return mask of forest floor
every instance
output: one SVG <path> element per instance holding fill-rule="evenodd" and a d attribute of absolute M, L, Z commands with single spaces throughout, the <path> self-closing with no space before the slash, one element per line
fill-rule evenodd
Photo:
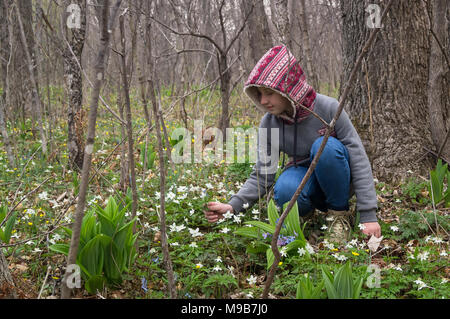
<path fill-rule="evenodd" d="M 448 252 L 449 210 L 440 206 L 433 208 L 429 188 L 429 179 L 406 172 L 406 182 L 398 186 L 375 181 L 379 205 L 378 215 L 384 239 L 375 254 L 367 248 L 367 239 L 356 226 L 348 243 L 338 245 L 324 241 L 323 216 L 319 214 L 305 226 L 304 233 L 310 244 L 309 255 L 293 250 L 282 257 L 270 294 L 271 298 L 295 298 L 299 280 L 307 274 L 314 286 L 318 285 L 323 276 L 322 267 L 333 270 L 351 261 L 354 278 L 364 280 L 359 298 L 421 298 L 446 299 L 450 297 L 450 272 Z M 249 238 L 233 233 L 254 219 L 267 223 L 267 203 L 266 198 L 248 209 L 246 214 L 229 218 L 218 224 L 208 224 L 203 213 L 206 202 L 213 201 L 224 202 L 237 192 L 252 170 L 250 163 L 234 164 L 220 163 L 216 164 L 177 164 L 175 170 L 168 169 L 166 193 L 166 207 L 169 244 L 177 288 L 178 298 L 260 298 L 268 272 L 265 252 L 259 248 L 270 243 L 270 237 Z M 0 152 L 0 191 L 1 205 L 10 208 L 21 201 L 14 211 L 18 213 L 10 241 L 2 248 L 21 298 L 58 298 L 65 256 L 50 249 L 51 245 L 70 242 L 70 238 L 61 227 L 70 225 L 75 209 L 72 199 L 79 185 L 78 176 L 67 170 L 66 123 L 62 121 L 55 125 L 53 135 L 53 151 L 46 159 L 39 155 L 39 142 L 32 134 L 29 122 L 16 132 L 16 148 L 20 153 L 18 168 L 8 169 L 6 154 Z M 138 253 L 121 283 L 115 286 L 110 285 L 97 294 L 88 294 L 84 288 L 74 290 L 75 298 L 168 298 L 167 281 L 160 241 L 160 233 L 157 213 L 159 205 L 159 172 L 156 160 L 143 169 L 144 140 L 139 140 L 136 147 L 141 151 L 136 153 L 138 195 L 137 224 L 138 240 Z M 125 196 L 118 190 L 120 161 L 119 150 L 110 156 L 120 139 L 120 131 L 111 120 L 99 119 L 93 164 L 98 174 L 91 182 L 87 199 L 87 211 L 94 209 L 96 204 L 104 208 L 109 197 L 114 196 L 119 203 Z M 231 124 L 245 128 L 259 124 L 241 117 L 243 122 Z M 147 151 L 149 155 L 158 158 L 156 138 L 149 138 L 154 148 Z M 143 119 L 134 122 L 134 132 L 141 132 L 145 126 Z M 169 134 L 178 126 L 167 123 Z M 323 288 L 321 299 L 326 296 Z M 37 187 L 36 192 L 28 193 Z"/>

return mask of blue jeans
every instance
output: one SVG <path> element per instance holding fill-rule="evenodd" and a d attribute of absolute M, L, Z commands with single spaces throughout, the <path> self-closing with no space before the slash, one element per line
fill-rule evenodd
<path fill-rule="evenodd" d="M 315 169 L 297 199 L 297 202 L 300 216 L 305 216 L 315 208 L 325 212 L 329 209 L 341 211 L 350 209 L 348 203 L 350 195 L 350 177 L 349 156 L 346 147 L 337 139 L 330 136 Z M 312 145 L 310 153 L 310 160 L 303 166 L 291 167 L 285 170 L 278 178 L 274 187 L 274 197 L 276 204 L 280 207 L 291 199 L 301 182 L 309 166 L 322 143 L 323 137 L 319 137 Z"/>

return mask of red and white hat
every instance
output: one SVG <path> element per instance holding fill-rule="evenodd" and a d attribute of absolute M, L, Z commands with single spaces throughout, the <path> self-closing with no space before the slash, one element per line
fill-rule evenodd
<path fill-rule="evenodd" d="M 294 112 L 292 118 L 285 114 L 278 115 L 288 124 L 299 123 L 311 113 L 299 105 L 301 104 L 310 110 L 313 110 L 316 96 L 316 92 L 307 82 L 303 71 L 296 59 L 285 46 L 275 46 L 268 51 L 258 62 L 250 74 L 248 79 L 245 84 L 244 91 L 252 100 L 261 111 L 265 112 L 269 111 L 261 104 L 257 88 L 260 87 L 271 89 L 285 97 L 291 102 Z"/>

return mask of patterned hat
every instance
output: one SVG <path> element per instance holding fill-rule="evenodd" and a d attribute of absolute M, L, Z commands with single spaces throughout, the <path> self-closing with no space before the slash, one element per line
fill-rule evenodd
<path fill-rule="evenodd" d="M 292 118 L 285 114 L 278 115 L 288 124 L 299 123 L 306 118 L 310 113 L 299 105 L 300 104 L 313 111 L 316 96 L 316 92 L 307 82 L 303 71 L 296 59 L 285 46 L 276 46 L 272 48 L 261 58 L 252 71 L 244 87 L 244 92 L 249 96 L 259 109 L 265 112 L 269 111 L 261 104 L 257 88 L 262 87 L 272 89 L 286 98 L 291 102 L 294 112 Z"/>

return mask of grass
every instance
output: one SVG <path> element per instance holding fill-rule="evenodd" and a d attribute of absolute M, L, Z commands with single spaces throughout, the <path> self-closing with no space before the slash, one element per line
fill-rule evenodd
<path fill-rule="evenodd" d="M 321 238 L 312 245 L 314 252 L 309 259 L 294 252 L 283 257 L 270 293 L 277 298 L 295 298 L 299 279 L 306 273 L 316 286 L 322 275 L 322 265 L 335 269 L 348 261 L 352 262 L 354 276 L 365 277 L 360 298 L 446 298 L 450 297 L 448 258 L 448 216 L 443 209 L 439 210 L 437 220 L 441 231 L 437 234 L 431 203 L 425 182 L 412 175 L 404 185 L 376 184 L 380 207 L 380 221 L 384 239 L 377 253 L 373 254 L 367 248 L 367 239 L 358 231 L 354 232 L 350 241 L 340 246 L 329 244 Z M 202 212 L 207 201 L 226 201 L 245 181 L 251 169 L 251 164 L 178 164 L 175 171 L 168 171 L 166 194 L 166 207 L 169 244 L 179 298 L 258 298 L 262 293 L 267 272 L 265 253 L 258 253 L 258 240 L 233 235 L 234 230 L 255 218 L 266 222 L 267 214 L 265 200 L 258 203 L 239 218 L 226 220 L 218 224 L 208 224 Z M 53 143 L 54 153 L 50 159 L 43 157 L 39 151 L 39 138 L 31 133 L 29 121 L 17 128 L 15 150 L 18 156 L 18 165 L 15 169 L 8 168 L 4 147 L 0 143 L 0 197 L 2 204 L 12 208 L 22 197 L 26 197 L 15 210 L 19 216 L 14 228 L 10 244 L 18 244 L 2 248 L 10 266 L 21 296 L 25 298 L 36 298 L 42 286 L 42 298 L 58 295 L 66 258 L 49 250 L 48 246 L 54 243 L 67 243 L 69 239 L 60 227 L 48 234 L 53 225 L 70 224 L 75 207 L 71 200 L 79 182 L 67 168 L 66 123 L 64 118 L 53 124 Z M 157 213 L 159 209 L 159 171 L 157 165 L 143 174 L 142 165 L 137 171 L 138 199 L 138 241 L 139 253 L 135 263 L 121 286 L 108 288 L 100 294 L 108 298 L 167 298 L 167 280 L 163 266 Z M 119 128 L 110 115 L 101 111 L 97 124 L 97 133 L 93 163 L 100 174 L 91 181 L 87 199 L 87 209 L 93 208 L 94 202 L 102 206 L 111 194 L 123 200 L 125 196 L 118 191 L 120 158 L 115 156 L 104 162 L 121 138 Z M 258 126 L 261 115 L 248 107 L 238 95 L 232 97 L 232 126 Z M 213 125 L 219 114 L 218 92 L 203 95 L 199 105 L 206 115 L 205 121 Z M 144 118 L 139 111 L 134 114 L 134 133 L 145 127 Z M 179 120 L 168 115 L 166 124 L 169 133 L 181 124 Z M 77 288 L 76 295 L 85 298 L 96 298 Z M 306 234 L 319 229 L 318 225 L 306 225 Z M 369 284 L 376 274 L 380 285 Z M 191 109 L 195 100 L 193 96 L 187 103 Z M 156 150 L 156 139 L 151 136 L 150 140 Z M 169 97 L 165 96 L 163 102 L 169 104 Z M 27 193 L 39 186 L 35 193 Z M 50 266 L 49 276 L 44 278 Z"/>

